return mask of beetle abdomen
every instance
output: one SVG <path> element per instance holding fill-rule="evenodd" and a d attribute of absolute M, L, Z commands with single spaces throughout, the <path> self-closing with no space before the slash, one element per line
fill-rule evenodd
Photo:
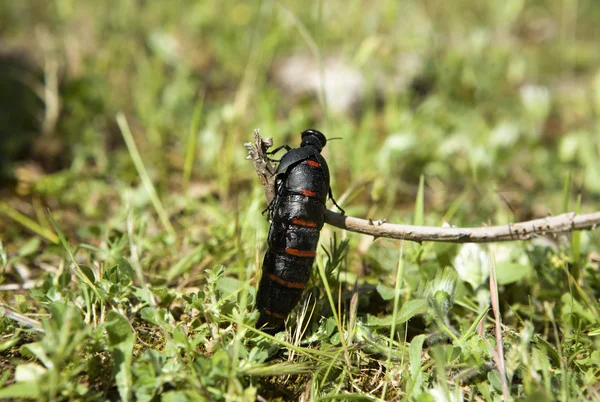
<path fill-rule="evenodd" d="M 271 224 L 268 237 L 269 248 L 264 257 L 262 275 L 257 296 L 257 306 L 260 311 L 257 327 L 273 334 L 283 327 L 284 321 L 300 299 L 310 276 L 315 256 L 321 229 L 324 223 L 325 203 L 329 189 L 329 180 L 327 167 L 321 158 L 308 157 L 289 165 L 284 173 L 281 173 L 274 202 L 271 211 Z M 294 150 L 290 151 L 292 158 Z M 314 149 L 317 154 L 320 150 Z"/>

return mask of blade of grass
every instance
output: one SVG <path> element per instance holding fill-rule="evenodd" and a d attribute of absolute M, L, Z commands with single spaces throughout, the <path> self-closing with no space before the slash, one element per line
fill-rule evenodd
<path fill-rule="evenodd" d="M 471 186 L 464 188 L 459 195 L 452 203 L 444 215 L 443 220 L 447 222 L 450 222 L 456 213 L 459 209 L 461 205 L 463 205 L 465 201 L 470 194 L 472 189 Z"/>
<path fill-rule="evenodd" d="M 495 261 L 492 259 L 490 266 L 490 277 L 489 281 L 490 289 L 490 295 L 493 313 L 495 318 L 496 342 L 496 352 L 495 357 L 497 369 L 501 376 L 503 397 L 504 401 L 508 402 L 510 398 L 508 386 L 508 379 L 506 373 L 503 346 L 501 320 L 499 305 L 499 299 L 497 282 Z"/>
<path fill-rule="evenodd" d="M 42 204 L 40 198 L 36 196 L 32 200 L 32 205 L 35 212 L 36 217 L 41 227 L 48 231 L 53 233 L 52 228 L 49 222 L 45 213 L 45 208 Z"/>
<path fill-rule="evenodd" d="M 69 244 L 66 239 L 63 232 L 59 227 L 51 213 L 50 218 L 55 231 L 57 234 L 61 244 L 64 249 L 67 253 L 72 263 L 74 268 L 73 270 L 78 279 L 89 287 L 98 299 L 98 301 L 103 300 L 97 288 L 85 274 L 77 262 L 71 249 Z"/>
<path fill-rule="evenodd" d="M 413 224 L 419 226 L 424 224 L 424 175 L 420 176 L 418 191 L 416 200 L 415 205 L 415 214 Z"/>
<path fill-rule="evenodd" d="M 590 294 L 594 292 L 589 287 L 587 292 L 575 279 L 569 270 L 567 264 L 561 264 L 562 268 L 567 276 L 569 280 L 569 285 L 574 286 L 577 291 L 579 295 L 587 305 L 589 309 L 595 316 L 597 323 L 600 324 L 600 309 L 597 304 L 594 300 L 594 297 Z"/>
<path fill-rule="evenodd" d="M 193 264 L 197 264 L 206 252 L 204 244 L 196 247 L 183 257 L 176 263 L 170 268 L 166 275 L 167 280 L 170 281 L 181 275 L 185 273 L 195 265 Z"/>
<path fill-rule="evenodd" d="M 239 369 L 239 373 L 244 375 L 261 376 L 284 376 L 298 374 L 306 374 L 314 371 L 314 365 L 307 362 L 294 363 L 282 362 L 280 363 L 255 365 L 247 368 L 243 367 Z"/>
<path fill-rule="evenodd" d="M 185 157 L 183 177 L 183 187 L 186 192 L 189 190 L 189 183 L 196 153 L 196 142 L 198 134 L 200 118 L 201 118 L 204 100 L 204 95 L 198 100 L 198 101 L 195 107 L 193 115 L 185 151 Z"/>
<path fill-rule="evenodd" d="M 569 173 L 565 178 L 564 184 L 563 187 L 563 193 L 562 208 L 563 212 L 568 212 L 570 197 L 571 190 L 572 186 L 572 177 L 570 171 Z"/>
<path fill-rule="evenodd" d="M 141 289 L 146 293 L 146 302 L 152 307 L 156 307 L 156 301 L 144 277 L 142 266 L 141 267 L 138 251 L 138 246 L 136 242 L 137 237 L 134 231 L 135 223 L 132 211 L 128 201 L 127 207 L 129 211 L 127 219 L 127 230 L 130 253 L 130 263 L 134 270 L 138 279 Z M 165 331 L 165 337 L 169 338 L 169 333 Z"/>
<path fill-rule="evenodd" d="M 235 323 L 238 327 L 242 327 L 275 343 L 294 351 L 298 354 L 302 355 L 321 364 L 329 364 L 332 360 L 333 354 L 335 350 L 325 351 L 314 349 L 297 346 L 268 334 L 263 332 L 259 329 L 257 329 L 241 321 L 236 317 L 228 315 L 224 315 L 223 317 L 230 322 Z"/>
<path fill-rule="evenodd" d="M 464 334 L 462 334 L 459 340 L 459 345 L 464 345 L 468 338 L 476 332 L 478 327 L 489 311 L 489 308 L 485 308 L 487 309 L 482 310 L 471 326 L 469 328 Z"/>
<path fill-rule="evenodd" d="M 288 15 L 296 27 L 300 35 L 305 42 L 316 61 L 320 74 L 320 90 L 318 96 L 322 106 L 326 122 L 328 119 L 328 113 L 325 85 L 325 74 L 323 56 L 318 45 L 307 28 L 291 9 L 290 9 L 282 2 L 275 3 Z"/>
<path fill-rule="evenodd" d="M 8 260 L 8 256 L 1 239 L 0 240 L 0 266 L 2 269 L 2 274 L 6 273 L 4 271 L 6 268 Z"/>
<path fill-rule="evenodd" d="M 390 339 L 389 337 L 390 350 L 387 358 L 386 367 L 389 367 L 391 363 L 392 349 L 394 343 L 394 339 L 399 311 L 399 300 L 402 283 L 404 279 L 404 265 L 403 261 L 404 241 L 401 244 L 399 259 L 397 269 L 396 281 L 394 295 L 394 301 L 391 326 L 390 331 Z M 389 382 L 389 374 L 392 370 L 386 370 L 386 380 L 382 392 L 382 399 L 385 401 L 387 389 Z"/>
<path fill-rule="evenodd" d="M 0 317 L 6 317 L 13 320 L 17 322 L 21 325 L 27 328 L 31 328 L 38 332 L 45 333 L 41 322 L 14 311 L 8 306 L 0 303 Z"/>
<path fill-rule="evenodd" d="M 324 285 L 326 294 L 329 302 L 332 313 L 337 324 L 340 336 L 340 340 L 342 344 L 342 348 L 346 351 L 345 356 L 349 367 L 351 367 L 349 357 L 347 353 L 347 345 L 346 340 L 340 318 L 337 313 L 336 305 L 332 294 L 331 289 L 327 280 L 327 276 L 325 270 L 325 266 L 320 260 L 317 264 L 319 274 Z"/>
<path fill-rule="evenodd" d="M 573 231 L 571 235 L 571 244 L 573 264 L 572 269 L 572 274 L 575 280 L 578 281 L 580 277 L 581 266 L 580 262 L 581 256 L 581 231 Z M 578 214 L 581 212 L 581 193 L 579 193 L 577 199 L 575 213 Z"/>
<path fill-rule="evenodd" d="M 49 230 L 43 227 L 25 215 L 15 209 L 11 207 L 6 203 L 0 203 L 0 214 L 3 214 L 15 221 L 36 234 L 55 244 L 59 244 L 59 239 L 56 234 Z"/>
<path fill-rule="evenodd" d="M 120 112 L 116 117 L 118 125 L 124 139 L 130 155 L 138 173 L 142 181 L 144 187 L 150 196 L 153 205 L 165 230 L 169 233 L 168 234 L 174 237 L 176 233 L 169 220 L 168 216 L 158 195 L 137 148 L 125 116 Z"/>
<path fill-rule="evenodd" d="M 544 301 L 543 306 L 546 314 L 552 326 L 554 332 L 556 345 L 549 345 L 550 348 L 554 348 L 558 354 L 559 358 L 558 360 L 560 367 L 560 371 L 563 375 L 561 377 L 561 386 L 562 400 L 566 401 L 569 400 L 568 395 L 568 381 L 570 376 L 570 372 L 565 365 L 565 359 L 563 353 L 562 345 L 562 341 L 554 315 L 553 308 L 550 303 Z"/>

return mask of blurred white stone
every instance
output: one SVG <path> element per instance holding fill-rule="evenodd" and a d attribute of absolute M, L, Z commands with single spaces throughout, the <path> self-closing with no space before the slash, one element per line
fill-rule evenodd
<path fill-rule="evenodd" d="M 374 72 L 375 79 L 373 84 L 379 94 L 394 93 L 401 93 L 407 91 L 416 78 L 422 71 L 424 67 L 424 57 L 422 53 L 416 52 L 399 52 L 392 68 L 384 71 L 382 67 L 374 64 L 369 58 L 378 45 L 375 40 L 362 46 L 368 49 L 359 51 L 352 64 L 338 56 L 328 57 L 323 61 L 323 72 L 314 57 L 303 55 L 295 55 L 276 62 L 273 68 L 273 75 L 275 82 L 292 96 L 300 96 L 308 94 L 313 94 L 321 98 L 324 92 L 328 108 L 335 113 L 347 113 L 364 98 L 367 83 L 362 69 L 369 69 Z"/>
<path fill-rule="evenodd" d="M 294 96 L 309 94 L 315 94 L 320 98 L 324 92 L 328 108 L 335 113 L 345 113 L 350 111 L 351 107 L 362 98 L 365 86 L 365 79 L 360 71 L 348 63 L 337 57 L 325 58 L 322 71 L 314 58 L 301 55 L 296 55 L 276 63 L 274 70 L 274 77 L 277 83 Z"/>
<path fill-rule="evenodd" d="M 410 86 L 416 77 L 421 73 L 424 68 L 424 59 L 422 53 L 412 52 L 404 52 L 397 55 L 395 65 L 396 69 L 395 74 L 391 77 L 384 77 L 378 81 L 378 85 L 381 90 L 385 91 L 391 88 L 396 92 L 403 92 L 409 89 Z"/>

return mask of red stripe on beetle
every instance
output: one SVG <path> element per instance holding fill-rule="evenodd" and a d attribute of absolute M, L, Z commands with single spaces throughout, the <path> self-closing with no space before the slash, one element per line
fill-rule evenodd
<path fill-rule="evenodd" d="M 288 254 L 300 257 L 314 257 L 316 256 L 316 252 L 314 251 L 300 250 L 292 248 L 286 248 L 285 251 Z"/>
<path fill-rule="evenodd" d="M 316 195 L 316 193 L 310 190 L 306 189 L 302 189 L 301 192 L 304 195 L 310 197 L 315 197 Z"/>
<path fill-rule="evenodd" d="M 300 226 L 309 227 L 313 227 L 313 228 L 318 226 L 316 222 L 302 220 L 298 218 L 293 218 L 292 221 L 292 223 Z"/>
<path fill-rule="evenodd" d="M 321 167 L 321 164 L 318 162 L 311 160 L 306 160 L 306 162 L 309 166 L 314 167 Z"/>
<path fill-rule="evenodd" d="M 280 285 L 289 288 L 299 289 L 303 289 L 305 288 L 305 284 L 294 282 L 290 282 L 283 279 L 273 274 L 269 274 L 269 278 Z"/>
<path fill-rule="evenodd" d="M 286 315 L 284 315 L 272 312 L 269 310 L 264 310 L 264 311 L 267 315 L 282 319 L 285 319 L 286 317 Z"/>

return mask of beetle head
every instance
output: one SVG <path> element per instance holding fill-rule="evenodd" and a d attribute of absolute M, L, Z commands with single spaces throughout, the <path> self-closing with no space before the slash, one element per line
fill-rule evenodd
<path fill-rule="evenodd" d="M 301 146 L 305 146 L 309 145 L 314 147 L 321 151 L 326 144 L 327 140 L 325 136 L 320 132 L 313 129 L 309 129 L 304 131 L 301 135 L 302 139 Z"/>

